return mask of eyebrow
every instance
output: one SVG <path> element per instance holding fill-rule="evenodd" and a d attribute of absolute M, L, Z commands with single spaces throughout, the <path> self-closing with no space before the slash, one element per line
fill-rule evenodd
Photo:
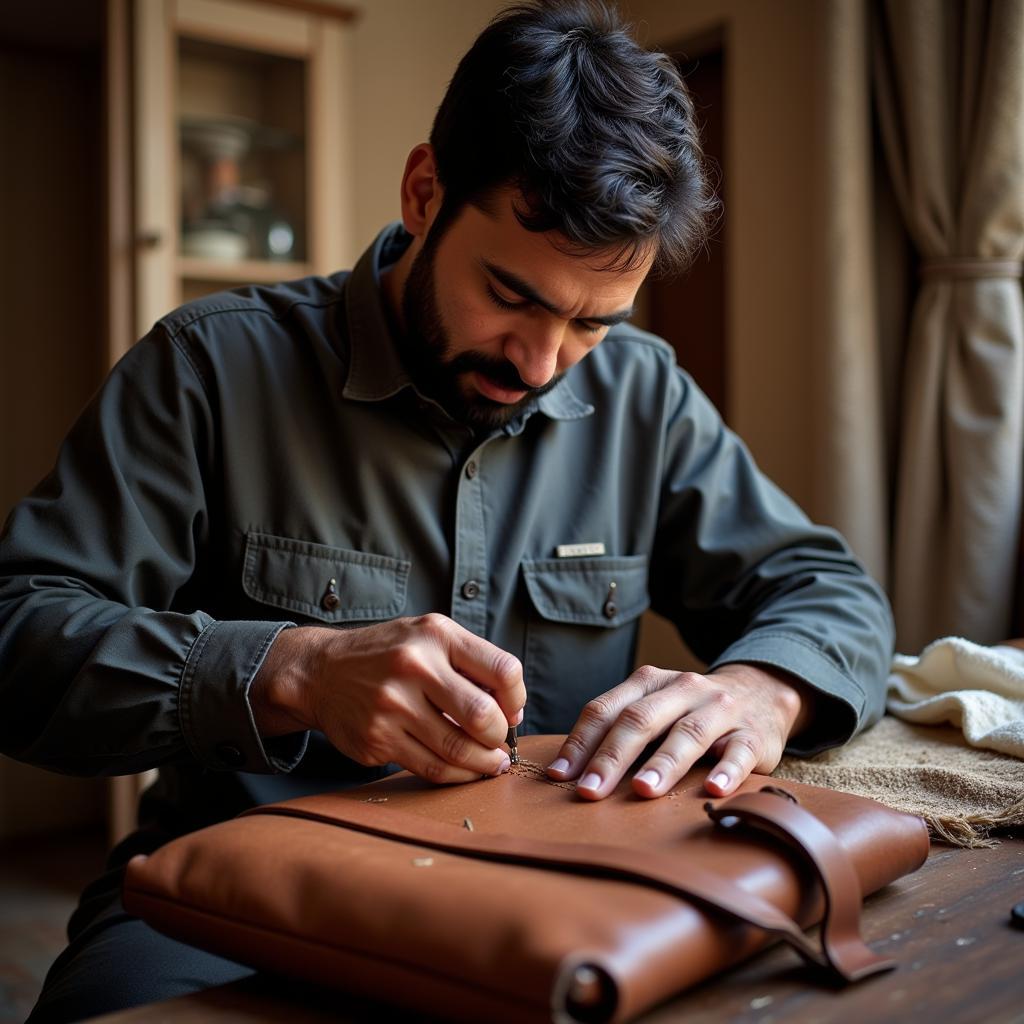
<path fill-rule="evenodd" d="M 558 306 L 539 294 L 534 287 L 510 271 L 485 260 L 480 260 L 481 264 L 486 271 L 511 291 L 551 313 L 564 319 L 570 319 Z M 627 309 L 603 316 L 583 316 L 574 318 L 582 322 L 599 324 L 610 327 L 628 320 L 633 314 L 634 310 L 632 306 Z"/>

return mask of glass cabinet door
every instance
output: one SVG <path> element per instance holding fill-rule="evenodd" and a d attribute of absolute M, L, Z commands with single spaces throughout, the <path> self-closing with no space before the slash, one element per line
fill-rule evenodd
<path fill-rule="evenodd" d="M 307 125 L 306 68 L 302 59 L 217 44 L 181 36 L 177 48 L 177 117 L 179 164 L 179 246 L 177 264 L 185 300 L 230 282 L 277 280 L 307 273 Z"/>

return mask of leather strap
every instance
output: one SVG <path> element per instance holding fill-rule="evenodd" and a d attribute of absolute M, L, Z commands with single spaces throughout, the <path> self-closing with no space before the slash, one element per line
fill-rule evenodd
<path fill-rule="evenodd" d="M 406 843 L 484 859 L 541 867 L 578 869 L 591 874 L 637 882 L 677 895 L 700 906 L 754 926 L 785 941 L 807 960 L 848 983 L 895 964 L 872 953 L 858 936 L 860 889 L 854 870 L 836 840 L 822 823 L 801 808 L 798 815 L 790 814 L 790 799 L 770 793 L 737 795 L 714 806 L 714 815 L 776 828 L 810 857 L 825 885 L 826 909 L 821 948 L 812 943 L 794 920 L 767 901 L 681 856 L 679 851 L 577 843 L 473 832 L 375 803 L 338 800 L 329 814 L 288 805 L 267 805 L 247 810 L 244 814 L 270 814 L 303 818 L 380 836 Z M 826 853 L 816 857 L 803 843 L 825 843 Z M 762 797 L 751 806 L 746 797 Z M 831 838 L 831 845 L 822 839 L 821 831 Z M 848 888 L 851 874 L 855 883 Z M 819 826 L 815 830 L 806 819 Z"/>
<path fill-rule="evenodd" d="M 766 787 L 760 791 L 739 794 L 716 805 L 706 804 L 705 808 L 711 819 L 726 827 L 744 824 L 765 831 L 798 850 L 814 869 L 824 891 L 825 911 L 821 931 L 822 951 L 830 966 L 847 981 L 853 981 L 895 966 L 895 961 L 874 954 L 860 937 L 860 915 L 862 896 L 859 878 L 845 851 L 829 828 L 816 817 L 798 804 L 795 797 L 776 787 Z"/>

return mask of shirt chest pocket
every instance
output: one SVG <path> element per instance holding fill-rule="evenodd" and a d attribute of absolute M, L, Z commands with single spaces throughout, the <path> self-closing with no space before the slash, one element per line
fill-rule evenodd
<path fill-rule="evenodd" d="M 404 610 L 411 562 L 393 557 L 328 546 L 312 542 L 250 531 L 247 535 L 243 568 L 242 590 L 253 600 L 319 622 L 329 624 L 363 624 L 395 618 Z"/>
<path fill-rule="evenodd" d="M 647 555 L 596 558 L 524 560 L 521 569 L 529 602 L 524 659 L 528 692 L 527 716 L 531 729 L 540 731 L 568 731 L 586 702 L 620 683 L 632 672 L 639 616 L 649 607 Z"/>
<path fill-rule="evenodd" d="M 538 614 L 547 621 L 608 628 L 622 625 L 638 617 L 649 605 L 647 586 L 648 559 L 646 555 L 621 557 L 603 557 L 566 560 L 523 560 L 522 570 L 531 601 Z"/>

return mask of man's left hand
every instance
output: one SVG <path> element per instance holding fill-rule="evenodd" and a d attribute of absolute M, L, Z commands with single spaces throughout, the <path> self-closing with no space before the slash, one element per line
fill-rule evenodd
<path fill-rule="evenodd" d="M 810 719 L 811 688 L 785 671 L 748 664 L 728 664 L 706 675 L 642 666 L 624 682 L 588 703 L 547 772 L 558 780 L 578 779 L 577 788 L 582 797 L 596 801 L 610 794 L 648 744 L 663 735 L 660 745 L 633 776 L 632 787 L 639 796 L 653 798 L 668 792 L 705 753 L 719 758 L 708 774 L 704 785 L 713 796 L 731 793 L 751 772 L 770 773 L 778 764 L 789 736 L 801 730 Z"/>

